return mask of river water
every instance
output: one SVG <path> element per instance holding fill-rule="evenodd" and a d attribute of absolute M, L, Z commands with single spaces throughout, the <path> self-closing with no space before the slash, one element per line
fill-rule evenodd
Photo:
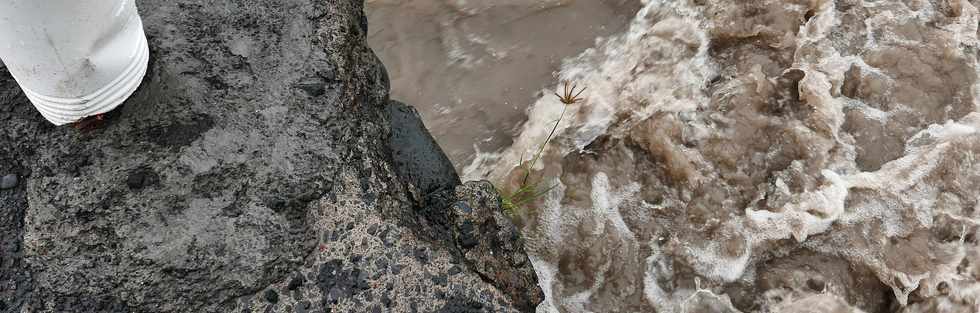
<path fill-rule="evenodd" d="M 502 0 L 480 1 L 454 0 L 369 0 L 365 3 L 370 25 L 369 43 L 388 69 L 392 86 L 391 97 L 414 106 L 420 111 L 426 125 L 460 171 L 473 162 L 478 152 L 489 155 L 510 145 L 516 133 L 527 118 L 526 108 L 557 84 L 555 76 L 564 60 L 595 46 L 597 39 L 622 32 L 640 7 L 639 0 Z"/>
<path fill-rule="evenodd" d="M 546 297 L 537 312 L 976 312 L 980 305 L 980 165 L 980 64 L 975 56 L 980 47 L 980 1 L 912 0 L 763 0 L 753 1 L 641 0 L 634 1 L 388 0 L 368 2 L 372 46 L 392 73 L 392 97 L 415 105 L 466 180 L 489 179 L 504 191 L 515 188 L 516 165 L 538 149 L 565 108 L 567 112 L 533 177 L 552 189 L 514 215 Z M 560 79 L 588 86 L 583 102 L 565 107 L 551 95 Z"/>

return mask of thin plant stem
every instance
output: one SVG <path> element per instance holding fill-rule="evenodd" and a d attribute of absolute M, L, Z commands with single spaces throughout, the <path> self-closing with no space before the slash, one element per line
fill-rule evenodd
<path fill-rule="evenodd" d="M 539 190 L 540 181 L 536 182 L 532 182 L 531 176 L 534 167 L 542 158 L 547 145 L 554 139 L 557 129 L 562 121 L 566 112 L 568 105 L 574 104 L 582 100 L 579 96 L 587 89 L 585 87 L 576 93 L 577 85 L 569 86 L 569 82 L 564 82 L 563 94 L 555 93 L 563 105 L 559 116 L 545 140 L 538 148 L 532 157 L 529 162 L 525 162 L 524 153 L 522 150 L 519 166 L 524 172 L 518 189 L 511 193 L 505 193 L 501 198 L 504 209 L 509 215 L 513 216 L 517 210 L 541 197 L 558 186 L 557 184 L 551 186 L 547 188 Z"/>
<path fill-rule="evenodd" d="M 525 175 L 523 179 L 522 184 L 526 184 L 529 178 L 531 171 L 537 162 L 543 154 L 545 148 L 549 144 L 553 137 L 559 125 L 562 120 L 568 106 L 563 105 L 560 115 L 543 144 L 541 144 L 538 150 L 525 170 Z"/>

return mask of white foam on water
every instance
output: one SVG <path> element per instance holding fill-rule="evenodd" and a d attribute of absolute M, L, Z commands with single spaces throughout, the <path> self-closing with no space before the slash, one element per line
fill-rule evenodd
<path fill-rule="evenodd" d="M 632 22 L 627 33 L 598 41 L 596 47 L 564 62 L 559 78 L 588 88 L 586 100 L 567 107 L 565 118 L 557 127 L 556 138 L 560 138 L 545 152 L 565 155 L 573 151 L 582 151 L 587 144 L 604 135 L 620 135 L 634 124 L 658 112 L 676 112 L 693 111 L 708 100 L 702 90 L 705 85 L 717 73 L 708 56 L 708 40 L 696 11 L 681 2 L 667 1 L 644 1 L 644 5 Z M 559 307 L 578 312 L 589 312 L 591 296 L 604 283 L 603 270 L 597 270 L 595 283 L 591 289 L 556 299 L 554 286 L 559 283 L 557 266 L 542 256 L 548 253 L 534 247 L 546 247 L 552 249 L 568 238 L 561 238 L 565 228 L 580 223 L 561 212 L 577 208 L 562 208 L 561 200 L 565 192 L 562 186 L 549 193 L 539 209 L 541 213 L 535 239 L 539 241 L 528 248 L 547 299 L 538 308 L 538 312 L 557 312 Z M 481 153 L 464 171 L 464 180 L 487 179 L 498 181 L 505 177 L 521 159 L 534 154 L 551 130 L 562 109 L 562 104 L 551 94 L 561 89 L 542 91 L 544 96 L 528 109 L 528 120 L 510 147 L 501 152 Z M 594 222 L 593 236 L 612 231 L 638 250 L 638 243 L 618 210 L 618 205 L 632 197 L 641 187 L 634 182 L 618 190 L 612 187 L 606 174 L 599 173 L 592 178 L 592 207 Z M 684 300 L 683 295 L 692 295 L 698 292 L 673 291 L 669 296 L 652 282 L 657 274 L 645 272 L 644 279 L 649 282 L 640 287 L 656 307 L 672 307 Z M 715 267 L 737 269 L 717 275 L 732 279 L 741 273 L 738 264 L 745 264 L 749 253 L 745 253 L 733 264 Z M 536 168 L 541 169 L 546 165 L 539 163 Z M 612 226 L 612 230 L 605 229 L 607 224 Z"/>
<path fill-rule="evenodd" d="M 701 89 L 717 73 L 708 56 L 708 39 L 701 26 L 696 11 L 679 1 L 644 1 L 645 5 L 637 14 L 626 33 L 599 41 L 596 47 L 564 62 L 558 77 L 587 89 L 587 96 L 583 102 L 568 106 L 564 119 L 555 132 L 564 140 L 553 145 L 564 155 L 571 151 L 581 150 L 599 136 L 616 133 L 628 129 L 635 122 L 642 120 L 657 112 L 672 112 L 693 111 L 708 100 Z M 522 157 L 533 155 L 550 132 L 560 114 L 563 105 L 552 93 L 562 93 L 561 86 L 556 86 L 554 90 L 543 90 L 544 97 L 537 100 L 528 110 L 528 119 L 511 146 L 495 156 L 481 156 L 463 171 L 463 177 L 470 180 L 487 178 L 497 180 L 507 175 L 515 164 L 519 164 Z M 616 120 L 620 116 L 625 116 L 627 121 Z M 494 158 L 497 162 L 485 162 Z"/>
<path fill-rule="evenodd" d="M 848 70 L 858 68 L 864 76 L 881 76 L 885 82 L 866 79 L 858 83 L 890 85 L 908 77 L 896 76 L 894 69 L 861 55 L 841 55 L 843 50 L 828 43 L 838 35 L 842 21 L 836 1 L 813 1 L 813 19 L 800 25 L 792 67 L 806 74 L 798 81 L 799 103 L 807 117 L 765 116 L 809 145 L 787 167 L 774 174 L 773 191 L 763 189 L 754 201 L 715 225 L 714 239 L 706 232 L 703 242 L 679 242 L 675 239 L 645 238 L 659 230 L 638 223 L 657 208 L 642 197 L 646 189 L 657 189 L 613 174 L 618 164 L 601 164 L 573 177 L 578 185 L 562 186 L 550 191 L 537 209 L 536 222 L 525 230 L 529 252 L 547 298 L 537 312 L 601 312 L 613 293 L 606 289 L 636 290 L 647 306 L 663 312 L 684 312 L 691 306 L 737 312 L 717 284 L 753 279 L 759 249 L 788 242 L 865 267 L 893 291 L 899 303 L 905 305 L 916 288 L 928 292 L 955 278 L 955 264 L 966 255 L 960 246 L 927 247 L 954 251 L 931 261 L 932 270 L 892 264 L 872 246 L 912 236 L 915 232 L 934 227 L 937 216 L 947 216 L 975 233 L 979 220 L 941 211 L 938 204 L 941 191 L 934 177 L 954 164 L 976 164 L 968 143 L 979 138 L 980 112 L 916 125 L 902 141 L 904 152 L 869 169 L 858 166 L 855 155 L 867 152 L 855 138 L 860 132 L 846 129 L 848 109 L 858 108 L 870 125 L 894 123 L 913 110 L 931 110 L 916 103 L 890 103 L 891 109 L 865 98 L 841 96 Z M 705 16 L 689 1 L 646 1 L 624 34 L 600 40 L 595 47 L 565 61 L 558 77 L 588 88 L 583 102 L 569 106 L 551 144 L 545 149 L 545 161 L 533 165 L 546 173 L 564 173 L 563 161 L 599 155 L 607 151 L 588 151 L 597 138 L 623 139 L 640 124 L 660 114 L 677 115 L 694 142 L 709 137 L 715 132 L 735 132 L 734 128 L 720 129 L 699 121 L 684 121 L 685 114 L 705 109 L 711 100 L 705 86 L 723 70 L 708 52 L 712 16 Z M 507 150 L 482 154 L 464 170 L 464 178 L 503 181 L 522 160 L 535 153 L 550 132 L 564 106 L 551 94 L 561 89 L 549 90 L 528 109 L 528 119 Z M 869 36 L 855 40 L 869 50 L 884 45 L 919 47 L 923 44 L 894 35 L 896 24 L 914 24 L 938 13 L 932 6 L 926 4 L 912 13 L 888 9 L 862 21 Z M 953 34 L 948 39 L 958 45 L 976 45 L 976 10 L 964 2 L 961 15 L 941 27 Z M 727 178 L 697 168 L 713 166 L 703 159 L 705 152 L 667 141 L 669 157 L 688 158 L 695 184 Z M 746 89 L 761 94 L 777 80 L 757 66 L 742 77 L 744 84 L 720 85 L 714 94 L 736 96 Z M 711 283 L 691 289 L 680 285 L 674 262 L 680 262 Z M 689 210 L 692 195 L 683 193 L 658 205 Z M 618 286 L 629 279 L 615 277 L 617 270 L 630 270 L 632 265 L 640 268 L 634 286 Z M 980 284 L 963 283 L 952 298 L 977 294 Z M 716 123 L 732 125 L 742 121 L 720 114 L 710 116 Z M 881 237 L 872 237 L 862 225 L 880 225 Z M 582 262 L 570 265 L 574 269 L 587 269 L 591 273 L 564 273 L 566 262 Z M 839 228 L 866 236 L 851 242 Z M 861 4 L 869 8 L 897 5 L 884 1 Z M 608 250 L 597 252 L 587 248 L 597 244 L 609 244 Z M 767 196 L 784 197 L 784 202 L 765 203 Z M 562 253 L 597 253 L 576 258 Z M 587 196 L 574 194 L 578 189 L 588 190 Z M 972 85 L 975 94 L 980 94 L 980 86 Z"/>

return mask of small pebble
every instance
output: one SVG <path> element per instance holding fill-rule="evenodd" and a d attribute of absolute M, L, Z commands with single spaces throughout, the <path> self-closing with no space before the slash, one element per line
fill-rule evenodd
<path fill-rule="evenodd" d="M 295 313 L 307 313 L 312 304 L 310 301 L 302 301 L 295 306 Z"/>
<path fill-rule="evenodd" d="M 363 271 L 357 275 L 356 287 L 362 290 L 366 290 L 370 288 L 370 285 L 368 281 L 368 273 Z"/>
<path fill-rule="evenodd" d="M 379 269 L 384 269 L 388 267 L 388 260 L 382 257 L 375 260 L 375 266 Z"/>
<path fill-rule="evenodd" d="M 454 275 L 458 274 L 462 271 L 460 267 L 454 265 L 448 270 L 448 274 L 450 275 Z"/>
<path fill-rule="evenodd" d="M 466 202 L 460 201 L 456 203 L 456 206 L 461 212 L 466 213 L 472 213 L 473 210 Z"/>
<path fill-rule="evenodd" d="M 387 308 L 390 308 L 392 305 L 392 300 L 387 293 L 386 293 L 382 295 L 381 303 Z"/>
<path fill-rule="evenodd" d="M 295 290 L 300 287 L 302 286 L 305 281 L 303 277 L 304 276 L 298 275 L 295 277 L 288 283 L 287 288 L 289 290 Z"/>
<path fill-rule="evenodd" d="M 279 296 L 277 292 L 271 289 L 270 289 L 265 292 L 264 296 L 265 300 L 271 303 L 277 303 L 279 299 Z"/>
<path fill-rule="evenodd" d="M 0 189 L 10 189 L 16 187 L 18 183 L 18 179 L 17 175 L 13 174 L 9 174 L 0 178 Z"/>
<path fill-rule="evenodd" d="M 424 248 L 418 248 L 415 252 L 415 257 L 420 261 L 423 263 L 428 263 L 429 259 L 428 251 Z"/>

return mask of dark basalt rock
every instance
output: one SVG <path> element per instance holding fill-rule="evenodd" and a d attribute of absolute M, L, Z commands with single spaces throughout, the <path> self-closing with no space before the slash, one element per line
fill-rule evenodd
<path fill-rule="evenodd" d="M 411 107 L 396 101 L 391 101 L 389 108 L 392 119 L 392 138 L 390 143 L 397 173 L 421 193 L 421 206 L 418 211 L 432 237 L 453 237 L 449 247 L 454 250 L 486 281 L 499 288 L 523 311 L 532 311 L 537 304 L 544 300 L 532 267 L 523 248 L 523 241 L 519 231 L 503 213 L 497 191 L 489 182 L 471 182 L 462 185 L 451 163 L 425 128 L 418 113 Z M 411 254 L 421 263 L 428 263 L 428 256 L 425 248 L 418 248 Z M 454 311 L 466 306 L 449 305 L 439 310 Z M 438 284 L 444 285 L 444 275 L 431 279 Z M 396 265 L 394 272 L 401 271 Z M 373 229 L 369 228 L 368 232 L 374 234 Z"/>
<path fill-rule="evenodd" d="M 52 127 L 35 111 L 6 71 L 0 68 L 0 173 L 17 173 L 20 182 L 0 194 L 0 311 L 33 312 L 238 312 L 245 311 L 360 312 L 376 306 L 386 312 L 436 311 L 455 299 L 465 299 L 490 312 L 530 311 L 527 299 L 535 299 L 536 285 L 525 285 L 532 296 L 516 296 L 514 280 L 487 279 L 487 273 L 531 274 L 524 281 L 533 280 L 533 272 L 509 271 L 496 267 L 480 253 L 518 250 L 482 250 L 483 239 L 466 253 L 467 267 L 454 265 L 460 254 L 452 234 L 453 215 L 418 198 L 416 192 L 442 190 L 441 203 L 451 203 L 458 178 L 410 108 L 389 105 L 386 71 L 364 42 L 366 27 L 360 0 L 218 0 L 138 0 L 152 52 L 148 74 L 139 90 L 99 128 L 84 133 L 69 127 Z M 441 223 L 414 223 L 441 210 Z M 486 218 L 472 217 L 478 237 Z M 480 214 L 495 210 L 471 203 Z M 396 150 L 414 157 L 393 157 Z"/>
<path fill-rule="evenodd" d="M 391 101 L 389 108 L 392 126 L 392 136 L 390 144 L 396 168 L 399 175 L 416 186 L 423 194 L 427 195 L 442 190 L 451 190 L 460 184 L 460 180 L 451 162 L 426 129 L 419 114 L 414 108 L 397 101 Z"/>

